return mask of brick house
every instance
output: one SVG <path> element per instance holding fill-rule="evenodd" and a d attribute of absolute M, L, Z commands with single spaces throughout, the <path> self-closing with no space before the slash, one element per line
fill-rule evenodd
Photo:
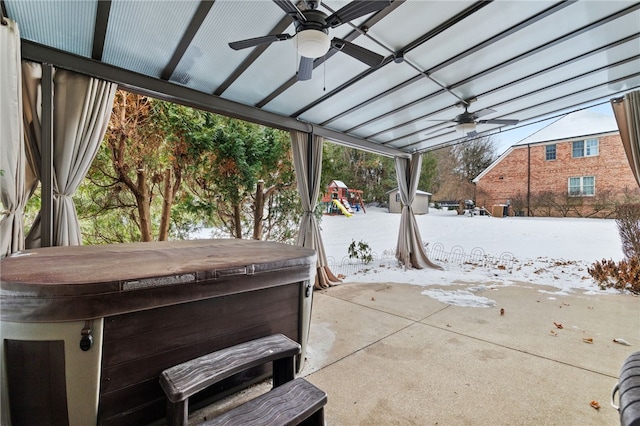
<path fill-rule="evenodd" d="M 618 204 L 640 199 L 640 192 L 627 160 L 614 116 L 583 110 L 566 115 L 510 148 L 472 181 L 476 184 L 476 204 L 491 210 L 493 205 L 510 204 L 509 215 L 606 217 L 612 213 Z"/>

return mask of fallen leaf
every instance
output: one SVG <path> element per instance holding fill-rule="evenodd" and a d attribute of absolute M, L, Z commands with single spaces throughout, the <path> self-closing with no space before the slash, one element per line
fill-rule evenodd
<path fill-rule="evenodd" d="M 600 405 L 597 401 L 593 400 L 590 404 L 594 409 L 598 410 L 600 409 Z"/>
<path fill-rule="evenodd" d="M 631 346 L 631 344 L 625 340 L 621 338 L 617 338 L 613 339 L 613 342 L 626 346 Z"/>
<path fill-rule="evenodd" d="M 558 323 L 554 322 L 554 325 L 559 329 L 563 329 L 563 325 Z"/>
<path fill-rule="evenodd" d="M 504 316 L 505 312 L 504 308 L 501 308 L 500 311 L 500 315 L 503 316 Z"/>
<path fill-rule="evenodd" d="M 550 330 L 549 334 L 552 336 L 557 337 L 558 333 L 553 330 Z"/>
<path fill-rule="evenodd" d="M 584 343 L 593 344 L 593 339 L 591 338 L 583 338 L 583 341 Z"/>

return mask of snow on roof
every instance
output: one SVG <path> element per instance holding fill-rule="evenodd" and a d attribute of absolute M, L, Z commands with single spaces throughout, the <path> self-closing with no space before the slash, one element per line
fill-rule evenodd
<path fill-rule="evenodd" d="M 432 193 L 423 191 L 421 190 L 416 190 L 416 194 L 431 195 L 432 195 Z M 386 192 L 385 194 L 390 194 L 399 190 L 397 187 L 393 189 Z"/>
<path fill-rule="evenodd" d="M 619 131 L 614 116 L 595 112 L 585 109 L 568 114 L 550 124 L 519 142 L 515 145 L 525 145 L 550 141 L 565 140 L 616 132 Z"/>
<path fill-rule="evenodd" d="M 586 109 L 569 113 L 517 143 L 508 149 L 476 177 L 471 182 L 476 183 L 515 149 L 526 145 L 554 141 L 575 139 L 611 133 L 619 133 L 615 116 L 599 113 Z"/>
<path fill-rule="evenodd" d="M 348 189 L 347 185 L 342 182 L 343 181 L 337 180 L 333 180 L 332 183 L 335 183 L 336 186 L 340 188 L 346 188 Z M 331 187 L 331 184 L 330 185 Z"/>

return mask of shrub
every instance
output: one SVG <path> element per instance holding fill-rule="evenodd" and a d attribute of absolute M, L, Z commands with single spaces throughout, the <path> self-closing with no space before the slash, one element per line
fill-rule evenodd
<path fill-rule="evenodd" d="M 354 239 L 349 246 L 348 249 L 349 258 L 356 258 L 362 260 L 365 265 L 373 261 L 372 252 L 370 246 L 366 242 L 360 241 L 357 244 Z"/>
<path fill-rule="evenodd" d="M 623 291 L 627 290 L 635 294 L 640 294 L 640 259 L 637 257 L 623 260 L 617 263 L 612 260 L 604 260 L 595 262 L 588 270 L 588 272 L 600 286 L 602 289 L 613 288 Z"/>
<path fill-rule="evenodd" d="M 626 204 L 621 206 L 617 209 L 616 222 L 621 239 L 623 252 L 627 259 L 640 258 L 640 204 Z"/>
<path fill-rule="evenodd" d="M 620 206 L 617 210 L 617 217 L 616 222 L 622 243 L 622 247 L 625 259 L 617 263 L 612 260 L 604 260 L 595 262 L 592 267 L 588 268 L 588 273 L 594 278 L 601 288 L 615 288 L 621 291 L 627 290 L 635 294 L 640 294 L 640 204 L 628 204 Z"/>

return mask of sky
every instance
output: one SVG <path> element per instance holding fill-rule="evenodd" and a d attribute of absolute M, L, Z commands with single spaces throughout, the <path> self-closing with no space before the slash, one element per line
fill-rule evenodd
<path fill-rule="evenodd" d="M 597 260 L 607 259 L 620 260 L 624 257 L 615 221 L 611 219 L 519 217 L 496 218 L 485 216 L 458 216 L 456 212 L 431 209 L 428 214 L 415 216 L 423 239 L 432 247 L 440 245 L 445 253 L 462 252 L 466 254 L 480 252 L 486 255 L 487 263 L 456 261 L 453 256 L 441 256 L 446 261 L 438 261 L 432 255 L 431 259 L 443 266 L 443 271 L 431 269 L 406 270 L 399 266 L 394 256 L 401 215 L 388 213 L 387 209 L 369 207 L 366 214 L 359 211 L 349 218 L 342 216 L 323 216 L 320 226 L 326 253 L 335 266 L 349 261 L 347 247 L 354 241 L 369 244 L 377 260 L 368 265 L 365 272 L 354 273 L 343 267 L 334 267 L 333 272 L 345 274 L 344 282 L 392 282 L 412 284 L 424 287 L 423 295 L 451 304 L 476 307 L 492 306 L 492 299 L 475 294 L 483 290 L 504 286 L 520 285 L 537 286 L 542 297 L 553 298 L 568 294 L 605 294 L 618 292 L 612 289 L 602 290 L 586 271 Z M 499 259 L 503 260 L 504 269 L 494 265 Z"/>
<path fill-rule="evenodd" d="M 522 125 L 517 125 L 513 127 L 504 127 L 503 131 L 492 136 L 496 142 L 496 152 L 499 156 L 510 147 L 515 144 L 546 126 L 561 118 L 560 114 L 557 113 L 552 115 L 553 118 L 540 121 L 536 120 L 534 123 Z M 595 102 L 598 104 L 587 109 L 592 111 L 613 116 L 613 111 L 608 100 Z M 576 109 L 565 112 L 568 113 L 574 111 Z"/>

